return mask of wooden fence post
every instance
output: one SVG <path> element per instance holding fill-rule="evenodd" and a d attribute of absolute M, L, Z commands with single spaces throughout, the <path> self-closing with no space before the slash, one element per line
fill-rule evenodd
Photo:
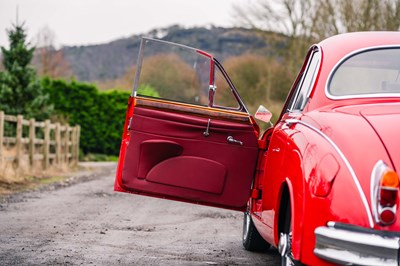
<path fill-rule="evenodd" d="M 76 165 L 75 154 L 76 154 L 75 150 L 76 136 L 76 127 L 72 127 L 71 136 L 71 163 L 72 165 Z"/>
<path fill-rule="evenodd" d="M 46 169 L 48 168 L 49 164 L 49 157 L 50 139 L 50 120 L 46 120 L 45 122 L 44 133 L 44 143 L 43 163 L 43 168 Z"/>
<path fill-rule="evenodd" d="M 70 128 L 68 124 L 66 125 L 65 126 L 65 140 L 64 138 L 65 144 L 65 155 L 64 153 L 65 163 L 68 164 L 69 164 L 69 156 L 68 158 L 69 150 L 69 145 L 70 135 L 69 130 Z"/>
<path fill-rule="evenodd" d="M 0 111 L 0 167 L 3 164 L 4 160 L 3 141 L 4 143 L 4 112 L 2 111 Z"/>
<path fill-rule="evenodd" d="M 80 163 L 79 162 L 79 154 L 80 138 L 80 126 L 79 125 L 75 126 L 76 128 L 76 135 L 75 152 L 76 164 Z"/>
<path fill-rule="evenodd" d="M 22 134 L 23 120 L 23 116 L 21 115 L 17 115 L 16 135 L 16 156 L 15 158 L 16 162 L 18 168 L 20 165 L 22 154 Z"/>
<path fill-rule="evenodd" d="M 55 146 L 56 154 L 56 164 L 60 165 L 61 163 L 61 138 L 60 127 L 60 123 L 56 123 L 55 128 L 55 142 L 56 142 Z"/>
<path fill-rule="evenodd" d="M 36 139 L 35 132 L 35 119 L 31 118 L 29 121 L 29 156 L 30 166 L 32 167 L 34 164 L 35 146 L 35 137 Z"/>

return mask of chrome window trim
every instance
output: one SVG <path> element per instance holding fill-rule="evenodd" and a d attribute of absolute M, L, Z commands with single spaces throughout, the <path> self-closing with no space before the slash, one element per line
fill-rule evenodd
<path fill-rule="evenodd" d="M 311 84 L 308 90 L 307 95 L 307 102 L 310 97 L 311 93 L 315 87 L 316 83 L 315 82 L 320 73 L 321 63 L 323 59 L 323 53 L 321 48 L 320 45 L 316 44 L 313 49 L 315 49 L 314 54 L 317 53 L 318 53 L 319 58 L 318 59 L 318 63 L 317 65 L 310 84 Z M 306 103 L 301 111 L 304 110 Z M 310 60 L 309 65 L 311 62 Z"/>
<path fill-rule="evenodd" d="M 325 134 L 320 130 L 313 126 L 307 123 L 297 119 L 289 119 L 285 120 L 285 122 L 289 126 L 292 124 L 300 124 L 314 131 L 325 139 L 335 150 L 339 155 L 347 167 L 359 193 L 360 197 L 365 209 L 368 219 L 369 225 L 372 229 L 374 226 L 374 220 L 372 216 L 371 210 L 364 192 L 362 189 L 359 181 L 354 170 L 350 164 L 348 160 L 344 154 L 336 144 Z"/>
<path fill-rule="evenodd" d="M 294 98 L 292 102 L 290 107 L 288 107 L 288 111 L 292 112 L 297 111 L 303 111 L 314 88 L 316 84 L 315 82 L 317 78 L 319 75 L 321 66 L 321 62 L 323 59 L 323 52 L 320 45 L 316 44 L 311 46 L 310 50 L 310 56 L 307 62 L 306 68 L 304 72 L 303 71 L 302 76 L 298 83 L 300 87 L 295 93 Z M 317 66 L 316 66 L 314 74 L 310 83 L 310 87 L 309 87 L 307 92 L 306 95 L 307 102 L 306 103 L 301 110 L 299 109 L 294 109 L 294 106 L 297 100 L 302 87 L 304 83 L 305 77 L 306 72 L 309 70 L 310 64 L 312 59 L 315 54 L 318 54 L 319 57 Z M 297 83 L 296 86 L 297 88 Z"/>
<path fill-rule="evenodd" d="M 336 71 L 339 67 L 342 64 L 351 57 L 357 54 L 358 54 L 369 51 L 376 50 L 385 49 L 400 48 L 400 46 L 398 45 L 382 45 L 380 46 L 373 46 L 356 50 L 346 55 L 339 60 L 332 69 L 329 74 L 327 80 L 325 84 L 325 94 L 329 99 L 334 100 L 350 99 L 359 98 L 387 98 L 400 97 L 400 93 L 386 93 L 366 94 L 353 94 L 340 96 L 332 95 L 329 91 L 329 84 L 332 78 Z"/>

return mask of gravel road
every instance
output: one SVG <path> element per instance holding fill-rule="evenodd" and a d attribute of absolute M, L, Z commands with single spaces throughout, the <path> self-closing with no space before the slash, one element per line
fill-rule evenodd
<path fill-rule="evenodd" d="M 39 190 L 17 194 L 2 200 L 0 206 L 0 265 L 172 265 L 278 265 L 280 261 L 277 252 L 273 249 L 263 253 L 246 252 L 241 246 L 242 213 L 146 197 L 113 192 L 115 164 L 101 165 L 91 164 L 92 168 L 98 170 L 80 173 L 65 182 L 47 186 Z"/>

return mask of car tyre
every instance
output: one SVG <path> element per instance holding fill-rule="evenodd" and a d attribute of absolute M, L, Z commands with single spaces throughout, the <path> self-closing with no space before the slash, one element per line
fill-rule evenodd
<path fill-rule="evenodd" d="M 267 250 L 270 246 L 270 244 L 265 241 L 261 236 L 257 230 L 253 222 L 249 212 L 248 211 L 244 213 L 243 227 L 242 242 L 245 249 L 245 250 L 252 251 L 262 251 Z"/>
<path fill-rule="evenodd" d="M 298 262 L 294 259 L 292 249 L 292 226 L 291 211 L 290 200 L 288 200 L 286 211 L 285 220 L 283 230 L 280 234 L 280 237 L 278 245 L 278 250 L 281 256 L 281 266 L 287 266 L 300 265 L 302 264 Z"/>

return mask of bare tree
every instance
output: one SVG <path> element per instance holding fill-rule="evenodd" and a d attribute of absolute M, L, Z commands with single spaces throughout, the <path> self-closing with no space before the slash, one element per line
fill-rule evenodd
<path fill-rule="evenodd" d="M 362 0 L 350 1 L 340 0 L 339 5 L 339 9 L 337 13 L 340 16 L 339 19 L 343 26 L 343 31 L 347 32 L 352 31 L 382 30 L 398 30 L 400 25 L 400 20 L 398 16 L 400 12 L 400 0 Z"/>
<path fill-rule="evenodd" d="M 38 75 L 43 76 L 47 76 L 53 78 L 68 77 L 72 76 L 72 71 L 69 64 L 65 59 L 62 50 L 56 50 L 54 46 L 55 40 L 55 34 L 49 27 L 45 26 L 39 32 L 36 37 L 36 53 L 33 62 L 37 69 Z"/>
<path fill-rule="evenodd" d="M 400 0 L 355 0 L 351 1 L 345 0 L 280 0 L 276 1 L 254 0 L 248 5 L 235 6 L 235 12 L 242 26 L 269 31 L 273 31 L 282 33 L 290 37 L 299 37 L 303 39 L 320 39 L 335 34 L 353 31 L 382 30 L 391 30 L 397 31 L 400 27 Z"/>
<path fill-rule="evenodd" d="M 400 15 L 400 0 L 355 0 L 351 1 L 343 0 L 325 0 L 321 2 L 318 10 L 316 10 L 314 34 L 320 39 L 339 33 L 359 31 L 367 31 L 371 30 L 378 31 L 384 30 L 395 31 L 399 30 L 400 26 L 400 20 L 398 16 Z"/>
<path fill-rule="evenodd" d="M 2 62 L 3 61 L 1 53 L 0 54 L 0 72 L 5 70 L 5 69 Z"/>
<path fill-rule="evenodd" d="M 287 36 L 286 52 L 284 55 L 286 63 L 289 68 L 290 72 L 295 73 L 299 67 L 302 61 L 304 53 L 316 37 L 314 32 L 316 16 L 316 10 L 319 10 L 320 3 L 314 0 L 288 0 L 270 1 L 254 0 L 248 5 L 235 6 L 235 10 L 236 16 L 239 20 L 239 24 L 246 27 L 250 27 L 254 29 L 271 32 L 278 32 Z"/>
<path fill-rule="evenodd" d="M 302 62 L 302 57 L 310 45 L 332 35 L 353 31 L 382 30 L 399 30 L 400 26 L 400 0 L 355 0 L 351 1 L 345 0 L 279 0 L 275 1 L 261 0 L 254 0 L 245 5 L 234 6 L 235 14 L 241 26 L 249 27 L 257 30 L 278 32 L 288 36 L 285 58 L 285 63 L 294 75 L 299 68 Z"/>

